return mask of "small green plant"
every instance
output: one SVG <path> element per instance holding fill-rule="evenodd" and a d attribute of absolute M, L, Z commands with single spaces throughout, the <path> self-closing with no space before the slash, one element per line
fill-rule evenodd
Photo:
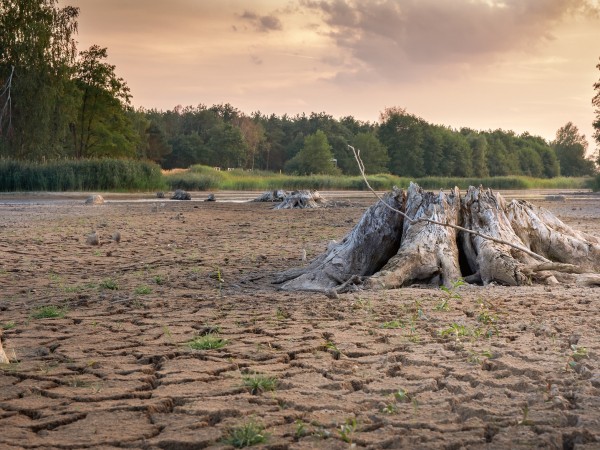
<path fill-rule="evenodd" d="M 453 323 L 449 326 L 439 331 L 440 337 L 446 337 L 453 336 L 458 339 L 459 337 L 470 336 L 474 334 L 473 330 L 465 325 Z"/>
<path fill-rule="evenodd" d="M 10 330 L 15 328 L 16 327 L 16 323 L 13 321 L 8 321 L 10 322 L 3 323 L 1 326 L 2 329 L 6 330 Z"/>
<path fill-rule="evenodd" d="M 445 298 L 444 298 L 435 306 L 435 310 L 438 311 L 449 311 L 450 308 L 449 303 L 449 299 Z"/>
<path fill-rule="evenodd" d="M 31 316 L 35 319 L 52 318 L 62 318 L 66 316 L 67 310 L 66 308 L 60 307 L 53 305 L 47 305 L 49 306 L 44 306 L 36 309 L 32 312 Z"/>
<path fill-rule="evenodd" d="M 399 413 L 398 412 L 398 408 L 396 404 L 391 402 L 389 402 L 385 404 L 386 405 L 382 408 L 382 412 L 390 415 Z"/>
<path fill-rule="evenodd" d="M 59 275 L 55 273 L 50 273 L 49 275 L 49 279 L 51 282 L 58 283 L 62 282 L 62 277 Z"/>
<path fill-rule="evenodd" d="M 260 374 L 253 374 L 251 375 L 247 375 L 243 377 L 243 381 L 244 387 L 248 389 L 251 394 L 256 395 L 268 391 L 273 391 L 276 389 L 278 382 L 276 378 L 267 376 Z"/>
<path fill-rule="evenodd" d="M 147 295 L 151 293 L 152 292 L 151 288 L 145 285 L 140 285 L 142 286 L 138 286 L 135 290 L 135 294 L 140 295 Z"/>
<path fill-rule="evenodd" d="M 526 405 L 523 408 L 522 412 L 523 414 L 522 419 L 518 421 L 518 425 L 530 426 L 534 424 L 533 423 L 529 418 L 529 407 L 530 406 Z"/>
<path fill-rule="evenodd" d="M 276 310 L 276 316 L 278 320 L 290 319 L 291 315 L 288 310 L 278 307 Z"/>
<path fill-rule="evenodd" d="M 402 321 L 398 320 L 391 320 L 393 321 L 388 321 L 381 324 L 380 327 L 386 329 L 394 329 L 401 328 L 405 325 Z"/>
<path fill-rule="evenodd" d="M 308 434 L 308 429 L 307 431 L 306 425 L 301 419 L 297 419 L 295 422 L 295 431 L 294 436 L 298 439 Z"/>
<path fill-rule="evenodd" d="M 114 279 L 110 278 L 109 279 L 105 279 L 100 282 L 99 287 L 102 289 L 115 290 L 119 290 L 117 282 Z"/>
<path fill-rule="evenodd" d="M 468 355 L 467 361 L 471 364 L 479 364 L 485 359 L 490 359 L 494 356 L 490 350 L 485 350 L 480 352 L 474 351 L 469 351 L 469 357 Z"/>
<path fill-rule="evenodd" d="M 358 297 L 352 304 L 352 308 L 354 309 L 358 309 L 365 310 L 369 312 L 373 312 L 373 307 L 370 299 L 364 299 L 360 297 Z"/>
<path fill-rule="evenodd" d="M 157 275 L 153 277 L 153 281 L 158 285 L 163 285 L 165 282 L 164 278 L 160 275 Z"/>
<path fill-rule="evenodd" d="M 218 349 L 224 347 L 228 342 L 217 335 L 217 334 L 210 333 L 205 335 L 197 337 L 188 343 L 189 347 L 195 350 L 199 350 Z"/>
<path fill-rule="evenodd" d="M 355 432 L 357 428 L 357 423 L 356 418 L 350 418 L 352 419 L 347 419 L 345 423 L 341 425 L 338 431 L 342 440 L 347 443 L 352 444 L 352 439 Z"/>
<path fill-rule="evenodd" d="M 268 435 L 264 430 L 264 426 L 255 422 L 253 419 L 251 421 L 237 427 L 230 429 L 228 435 L 223 439 L 224 443 L 231 445 L 236 448 L 242 448 L 264 443 L 268 440 Z"/>
<path fill-rule="evenodd" d="M 447 300 L 454 299 L 461 299 L 462 297 L 458 291 L 458 288 L 464 285 L 465 285 L 465 283 L 463 279 L 459 279 L 453 282 L 452 282 L 450 286 L 441 286 L 440 289 L 446 294 L 446 298 Z"/>
<path fill-rule="evenodd" d="M 325 341 L 321 346 L 321 347 L 324 351 L 329 352 L 333 355 L 334 359 L 339 359 L 339 358 L 342 354 L 341 352 L 333 341 L 329 340 L 325 340 Z"/>
<path fill-rule="evenodd" d="M 407 403 L 412 401 L 412 398 L 408 391 L 404 389 L 401 388 L 393 394 L 396 401 L 402 403 Z"/>
<path fill-rule="evenodd" d="M 575 345 L 571 345 L 572 354 L 570 355 L 571 357 L 574 361 L 578 361 L 585 358 L 588 358 L 588 351 L 586 347 L 582 347 Z"/>

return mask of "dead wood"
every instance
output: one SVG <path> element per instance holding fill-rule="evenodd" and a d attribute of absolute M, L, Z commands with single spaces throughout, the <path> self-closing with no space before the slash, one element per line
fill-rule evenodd
<path fill-rule="evenodd" d="M 275 281 L 282 289 L 330 292 L 340 292 L 359 282 L 364 282 L 365 286 L 392 288 L 418 283 L 449 285 L 460 278 L 472 283 L 495 283 L 514 286 L 535 283 L 555 284 L 561 282 L 574 283 L 587 286 L 599 285 L 600 247 L 598 238 L 577 231 L 567 226 L 550 213 L 527 202 L 514 201 L 507 205 L 499 194 L 481 187 L 470 187 L 462 199 L 457 187 L 447 194 L 426 192 L 412 182 L 407 192 L 395 189 L 366 211 L 358 224 L 339 244 L 335 243 L 306 266 L 293 269 L 276 275 Z"/>
<path fill-rule="evenodd" d="M 399 250 L 403 219 L 386 205 L 399 209 L 403 207 L 404 195 L 403 191 L 396 189 L 382 197 L 382 201 L 370 207 L 364 214 L 359 222 L 347 236 L 339 243 L 331 242 L 326 252 L 312 261 L 308 266 L 294 269 L 278 274 L 275 279 L 276 284 L 284 283 L 280 288 L 286 290 L 294 290 L 317 291 L 325 292 L 338 287 L 354 276 L 370 276 L 379 270 Z"/>
<path fill-rule="evenodd" d="M 453 189 L 448 196 L 444 193 L 425 192 L 417 185 L 411 182 L 408 192 L 405 213 L 412 221 L 405 220 L 400 248 L 397 254 L 391 258 L 379 273 L 372 277 L 369 281 L 370 286 L 378 285 L 389 288 L 395 288 L 416 280 L 449 286 L 461 276 L 459 264 L 459 254 L 456 236 L 458 231 L 451 227 L 439 225 L 438 223 L 457 225 L 459 216 L 460 204 L 460 196 L 457 188 Z M 418 220 L 422 218 L 430 219 L 435 222 Z"/>
<path fill-rule="evenodd" d="M 286 196 L 284 198 L 274 209 L 296 209 L 317 208 L 326 205 L 326 200 L 320 195 L 318 191 L 301 190 L 299 191 L 294 191 Z"/>
<path fill-rule="evenodd" d="M 256 198 L 251 201 L 253 202 L 282 202 L 289 193 L 283 190 L 270 190 L 272 191 L 267 191 L 262 194 Z"/>

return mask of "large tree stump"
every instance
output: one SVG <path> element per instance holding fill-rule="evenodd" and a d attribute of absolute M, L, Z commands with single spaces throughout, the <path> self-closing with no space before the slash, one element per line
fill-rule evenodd
<path fill-rule="evenodd" d="M 359 222 L 341 242 L 330 244 L 326 251 L 304 267 L 294 268 L 276 275 L 274 283 L 281 285 L 281 289 L 329 292 L 333 290 L 339 292 L 361 283 L 368 288 L 393 288 L 419 283 L 438 285 L 450 285 L 461 277 L 470 282 L 488 284 L 493 282 L 511 286 L 526 285 L 534 282 L 555 283 L 566 281 L 588 286 L 600 285 L 600 239 L 568 227 L 548 211 L 523 201 L 514 200 L 508 206 L 500 194 L 481 188 L 470 187 L 463 198 L 457 187 L 447 194 L 426 192 L 412 182 L 407 191 L 395 189 L 367 210 Z"/>

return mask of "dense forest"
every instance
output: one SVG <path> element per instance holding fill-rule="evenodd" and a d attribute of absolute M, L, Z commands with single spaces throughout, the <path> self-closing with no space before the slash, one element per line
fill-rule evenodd
<path fill-rule="evenodd" d="M 455 129 L 431 123 L 400 108 L 387 108 L 376 123 L 360 121 L 351 116 L 335 118 L 324 112 L 287 116 L 256 112 L 249 115 L 228 104 L 177 107 L 167 111 L 131 107 L 130 91 L 125 80 L 117 76 L 115 67 L 107 62 L 108 50 L 98 45 L 79 51 L 76 47 L 78 8 L 60 8 L 55 0 L 0 0 L 0 158 L 17 160 L 48 161 L 65 159 L 124 158 L 154 161 L 165 169 L 184 168 L 197 164 L 226 168 L 256 169 L 297 174 L 356 174 L 358 170 L 348 145 L 359 148 L 368 173 L 388 173 L 405 177 L 441 176 L 474 177 L 521 175 L 544 178 L 593 175 L 596 170 L 595 161 L 586 158 L 587 142 L 576 126 L 569 122 L 558 130 L 554 141 L 549 142 L 540 137 L 503 130 L 480 131 L 467 128 Z M 600 145 L 600 82 L 594 86 L 596 94 L 592 102 L 596 108 L 595 139 Z"/>

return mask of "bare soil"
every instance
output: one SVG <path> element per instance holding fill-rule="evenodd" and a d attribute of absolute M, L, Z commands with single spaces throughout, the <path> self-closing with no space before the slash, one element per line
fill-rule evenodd
<path fill-rule="evenodd" d="M 0 196 L 0 323 L 3 344 L 12 364 L 0 366 L 0 448 L 138 448 L 142 449 L 231 448 L 227 441 L 233 430 L 252 422 L 264 428 L 265 448 L 408 448 L 431 449 L 523 448 L 600 449 L 600 289 L 569 286 L 545 287 L 462 286 L 451 292 L 425 287 L 344 294 L 335 299 L 319 294 L 279 292 L 271 283 L 273 273 L 301 264 L 304 249 L 309 260 L 323 251 L 330 239 L 341 239 L 375 200 L 364 195 L 350 198 L 352 206 L 311 210 L 272 210 L 270 204 L 157 200 L 107 195 L 104 206 L 83 205 L 84 196 Z M 543 201 L 543 194 L 532 201 L 551 210 L 567 223 L 589 233 L 600 236 L 600 197 L 569 195 L 566 201 Z M 225 340 L 225 347 L 195 351 L 188 343 L 206 334 Z M 260 391 L 244 384 L 252 376 L 276 379 L 275 390 Z M 87 245 L 87 234 L 97 232 L 101 245 Z M 53 311 L 63 317 L 42 318 Z M 119 231 L 120 243 L 111 238 Z"/>

